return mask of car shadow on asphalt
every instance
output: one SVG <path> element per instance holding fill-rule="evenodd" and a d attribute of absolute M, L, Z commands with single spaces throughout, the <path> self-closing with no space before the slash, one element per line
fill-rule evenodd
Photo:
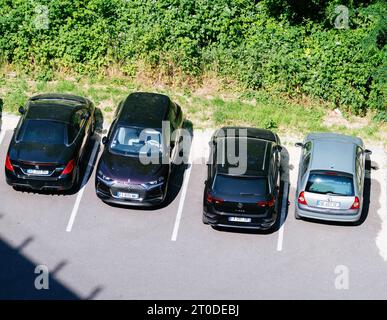
<path fill-rule="evenodd" d="M 364 185 L 363 202 L 363 206 L 361 216 L 358 222 L 343 222 L 327 221 L 305 218 L 301 219 L 308 222 L 315 223 L 333 226 L 354 227 L 362 225 L 366 220 L 369 214 L 370 201 L 371 195 L 371 183 L 377 183 L 377 180 L 372 181 L 372 170 L 376 170 L 379 168 L 374 165 L 367 154 L 365 165 L 365 176 Z"/>
<path fill-rule="evenodd" d="M 272 234 L 278 231 L 285 222 L 288 216 L 289 204 L 290 176 L 289 171 L 294 169 L 293 165 L 289 164 L 289 153 L 287 149 L 282 145 L 281 157 L 280 172 L 280 177 L 279 196 L 278 194 L 279 202 L 278 206 L 279 211 L 276 222 L 273 227 L 267 230 L 259 230 L 239 228 L 213 227 L 214 230 L 225 232 L 238 233 L 258 235 L 265 235 Z"/>
<path fill-rule="evenodd" d="M 176 199 L 179 194 L 183 184 L 184 180 L 185 172 L 193 164 L 189 164 L 189 157 L 190 155 L 193 136 L 193 126 L 192 122 L 185 118 L 182 128 L 186 130 L 190 135 L 190 139 L 184 140 L 184 150 L 188 150 L 188 152 L 182 152 L 182 148 L 180 147 L 179 155 L 182 159 L 182 163 L 178 164 L 172 164 L 170 176 L 168 184 L 167 194 L 165 200 L 161 204 L 153 206 L 137 206 L 123 205 L 111 203 L 106 203 L 106 205 L 116 208 L 125 209 L 132 209 L 146 211 L 155 211 L 160 210 L 167 207 Z"/>

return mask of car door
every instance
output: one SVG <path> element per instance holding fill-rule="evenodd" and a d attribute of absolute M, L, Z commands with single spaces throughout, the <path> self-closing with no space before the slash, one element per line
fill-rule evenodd
<path fill-rule="evenodd" d="M 168 120 L 170 123 L 171 138 L 170 145 L 171 150 L 170 151 L 170 157 L 171 161 L 175 160 L 177 156 L 179 146 L 179 140 L 180 136 L 179 127 L 177 121 L 176 112 L 176 108 L 175 104 L 171 102 L 169 107 Z"/>
<path fill-rule="evenodd" d="M 307 170 L 308 169 L 311 157 L 312 143 L 311 141 L 307 141 L 302 149 L 299 165 L 298 182 L 297 190 L 299 191 L 302 187 L 303 186 Z"/>
<path fill-rule="evenodd" d="M 75 144 L 78 159 L 81 158 L 84 152 L 86 141 L 86 110 L 84 109 L 80 109 L 75 112 L 74 113 L 71 120 L 71 135 L 72 143 Z"/>
<path fill-rule="evenodd" d="M 204 199 L 204 203 L 205 201 L 206 195 L 208 191 L 212 187 L 216 171 L 216 161 L 217 153 L 216 155 L 217 150 L 216 139 L 212 137 L 209 143 L 210 150 L 209 154 L 209 158 L 207 164 L 207 178 L 205 182 Z"/>
<path fill-rule="evenodd" d="M 282 148 L 277 145 L 274 148 L 274 168 L 275 180 L 278 187 L 280 184 L 280 175 L 281 157 L 281 149 L 278 148 Z"/>
<path fill-rule="evenodd" d="M 354 181 L 357 187 L 358 195 L 361 196 L 363 195 L 364 184 L 365 172 L 365 158 L 364 153 L 361 147 L 357 145 L 356 149 L 355 170 L 355 181 Z"/>

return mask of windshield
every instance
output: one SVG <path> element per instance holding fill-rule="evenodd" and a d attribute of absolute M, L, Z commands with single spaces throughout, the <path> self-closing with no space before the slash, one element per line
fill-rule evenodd
<path fill-rule="evenodd" d="M 215 179 L 213 189 L 216 193 L 227 195 L 266 195 L 268 192 L 268 188 L 267 179 L 263 178 L 251 177 L 244 177 L 218 174 Z"/>
<path fill-rule="evenodd" d="M 23 124 L 19 132 L 17 140 L 24 142 L 36 143 L 49 144 L 65 144 L 67 141 L 67 127 L 65 123 L 55 121 L 39 120 L 26 120 Z"/>
<path fill-rule="evenodd" d="M 131 127 L 119 127 L 116 132 L 110 145 L 110 149 L 114 152 L 125 155 L 137 155 L 150 153 L 155 154 L 155 153 L 159 154 L 162 153 L 161 133 L 157 130 Z"/>
<path fill-rule="evenodd" d="M 352 176 L 348 174 L 344 174 L 336 172 L 314 172 L 312 171 L 309 176 L 308 183 L 307 181 L 306 191 L 309 192 L 323 194 L 332 194 L 346 196 L 354 196 L 354 189 L 353 180 Z"/>

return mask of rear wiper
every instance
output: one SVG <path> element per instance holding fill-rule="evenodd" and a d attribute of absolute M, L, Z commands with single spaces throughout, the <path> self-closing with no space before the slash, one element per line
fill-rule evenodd
<path fill-rule="evenodd" d="M 252 195 L 257 196 L 260 194 L 254 193 L 243 193 L 243 192 L 239 194 L 242 196 L 251 196 Z"/>
<path fill-rule="evenodd" d="M 326 192 L 325 194 L 330 195 L 334 195 L 347 196 L 345 194 L 332 192 L 330 191 Z"/>

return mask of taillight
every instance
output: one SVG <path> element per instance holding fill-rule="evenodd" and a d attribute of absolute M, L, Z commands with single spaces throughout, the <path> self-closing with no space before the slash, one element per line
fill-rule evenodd
<path fill-rule="evenodd" d="M 213 203 L 217 204 L 222 203 L 225 201 L 222 199 L 213 197 L 210 193 L 207 193 L 207 198 L 206 198 L 208 203 Z"/>
<path fill-rule="evenodd" d="M 307 205 L 307 203 L 304 195 L 304 191 L 303 191 L 299 194 L 298 199 L 298 203 L 303 205 Z"/>
<path fill-rule="evenodd" d="M 69 174 L 73 171 L 75 162 L 74 159 L 72 160 L 70 160 L 64 169 L 62 173 L 62 175 Z"/>
<path fill-rule="evenodd" d="M 351 207 L 351 209 L 359 209 L 360 207 L 360 201 L 358 197 L 356 196 L 354 201 Z"/>
<path fill-rule="evenodd" d="M 6 157 L 5 165 L 6 169 L 12 172 L 14 172 L 14 169 L 10 160 L 10 158 L 8 154 Z"/>
<path fill-rule="evenodd" d="M 265 201 L 261 201 L 257 202 L 257 205 L 260 207 L 273 207 L 275 204 L 275 200 L 273 196 L 270 200 Z"/>

